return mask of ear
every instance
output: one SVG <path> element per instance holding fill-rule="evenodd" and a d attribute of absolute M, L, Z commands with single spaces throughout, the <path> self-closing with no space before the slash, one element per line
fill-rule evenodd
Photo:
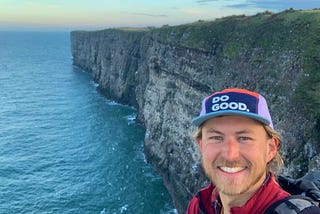
<path fill-rule="evenodd" d="M 272 138 L 267 140 L 268 146 L 267 144 L 268 148 L 268 152 L 267 156 L 268 158 L 268 162 L 270 161 L 276 156 L 278 149 L 279 142 L 278 141 L 276 138 Z"/>
<path fill-rule="evenodd" d="M 199 150 L 203 149 L 202 148 L 202 140 L 200 139 L 198 139 L 197 142 Z"/>

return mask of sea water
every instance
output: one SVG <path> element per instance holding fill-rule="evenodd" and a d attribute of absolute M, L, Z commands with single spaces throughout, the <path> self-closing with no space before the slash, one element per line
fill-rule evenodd
<path fill-rule="evenodd" d="M 143 142 L 145 130 L 135 123 L 136 110 L 127 106 L 120 105 L 101 96 L 96 89 L 97 85 L 91 80 L 90 75 L 73 66 L 70 45 L 70 33 L 36 32 L 0 32 L 0 213 L 146 213 L 174 213 L 173 205 L 160 177 L 146 161 L 143 152 Z"/>

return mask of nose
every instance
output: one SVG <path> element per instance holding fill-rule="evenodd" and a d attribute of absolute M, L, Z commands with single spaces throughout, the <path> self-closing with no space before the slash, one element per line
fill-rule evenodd
<path fill-rule="evenodd" d="M 235 160 L 239 158 L 240 150 L 239 144 L 235 138 L 230 138 L 226 140 L 225 143 L 223 155 L 225 156 L 226 160 Z"/>

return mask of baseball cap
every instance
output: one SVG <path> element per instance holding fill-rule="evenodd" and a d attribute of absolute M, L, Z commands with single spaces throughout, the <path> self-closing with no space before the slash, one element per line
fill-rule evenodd
<path fill-rule="evenodd" d="M 225 89 L 221 91 L 216 92 L 207 97 L 203 99 L 202 104 L 202 108 L 199 116 L 192 119 L 192 125 L 199 126 L 209 119 L 219 116 L 228 115 L 234 115 L 245 116 L 251 118 L 260 122 L 273 128 L 273 125 L 269 111 L 266 100 L 263 96 L 259 94 L 245 89 L 235 88 L 231 88 L 229 89 Z"/>

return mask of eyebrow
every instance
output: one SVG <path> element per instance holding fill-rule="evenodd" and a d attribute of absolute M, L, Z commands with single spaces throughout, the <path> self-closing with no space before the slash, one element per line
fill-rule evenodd
<path fill-rule="evenodd" d="M 217 130 L 212 128 L 209 129 L 205 132 L 208 133 L 216 133 L 222 135 L 223 135 L 223 132 Z"/>
<path fill-rule="evenodd" d="M 237 135 L 246 134 L 254 133 L 252 131 L 248 129 L 243 129 L 245 130 L 242 130 L 235 132 Z M 218 130 L 211 128 L 207 130 L 206 133 L 216 133 L 222 135 L 224 135 L 224 133 Z"/>
<path fill-rule="evenodd" d="M 239 131 L 238 131 L 235 133 L 239 135 L 240 134 L 248 134 L 253 133 L 251 130 L 246 129 Z"/>

